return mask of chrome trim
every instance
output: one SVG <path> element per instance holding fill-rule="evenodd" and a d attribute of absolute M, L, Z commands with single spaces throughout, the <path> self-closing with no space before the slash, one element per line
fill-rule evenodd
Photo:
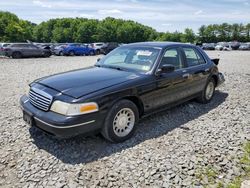
<path fill-rule="evenodd" d="M 31 90 L 38 94 L 39 94 L 50 99 L 51 100 L 52 100 L 52 96 L 45 92 L 41 90 L 34 87 L 32 87 Z"/>
<path fill-rule="evenodd" d="M 28 99 L 26 99 L 23 103 L 25 104 L 26 103 L 30 100 Z"/>
<path fill-rule="evenodd" d="M 55 128 L 64 129 L 77 127 L 88 124 L 96 122 L 94 121 L 96 120 L 93 120 L 86 122 L 78 124 L 67 126 L 63 127 L 59 126 L 55 126 L 46 122 L 45 122 L 40 119 L 36 117 L 34 117 L 34 119 L 41 122 L 42 123 L 47 125 L 48 126 Z"/>
<path fill-rule="evenodd" d="M 31 86 L 29 93 L 29 100 L 32 105 L 44 111 L 48 111 L 50 106 L 52 102 L 53 97 L 47 93 L 39 89 L 32 87 Z"/>

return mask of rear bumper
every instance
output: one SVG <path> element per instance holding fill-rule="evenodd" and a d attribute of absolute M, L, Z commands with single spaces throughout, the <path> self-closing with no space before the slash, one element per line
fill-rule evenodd
<path fill-rule="evenodd" d="M 55 113 L 50 111 L 46 112 L 38 109 L 32 105 L 29 101 L 28 97 L 25 95 L 21 97 L 20 102 L 21 108 L 23 111 L 24 116 L 24 120 L 27 122 L 27 119 L 25 119 L 28 116 L 30 119 L 28 123 L 31 126 L 35 126 L 44 131 L 57 137 L 63 138 L 67 138 L 82 134 L 88 134 L 92 132 L 96 132 L 100 130 L 102 126 L 103 119 L 101 118 L 105 117 L 98 112 L 97 112 L 89 114 L 77 116 L 66 116 Z"/>

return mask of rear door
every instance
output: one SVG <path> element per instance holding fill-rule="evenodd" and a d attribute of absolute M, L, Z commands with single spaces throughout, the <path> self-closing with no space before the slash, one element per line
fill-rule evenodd
<path fill-rule="evenodd" d="M 187 84 L 189 87 L 188 91 L 188 95 L 191 95 L 196 94 L 200 92 L 204 89 L 205 86 L 209 75 L 210 69 L 208 65 L 205 60 L 205 59 L 202 55 L 196 48 L 192 47 L 182 47 L 183 50 L 185 62 L 187 64 L 186 73 L 187 78 L 188 77 L 187 82 L 188 80 Z"/>

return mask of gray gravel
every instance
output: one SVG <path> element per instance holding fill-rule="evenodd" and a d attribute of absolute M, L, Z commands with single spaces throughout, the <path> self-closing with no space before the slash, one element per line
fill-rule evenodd
<path fill-rule="evenodd" d="M 57 140 L 44 134 L 35 128 L 31 128 L 23 122 L 21 112 L 19 108 L 19 99 L 22 94 L 28 91 L 28 84 L 35 79 L 55 73 L 93 65 L 98 57 L 59 57 L 28 59 L 0 59 L 0 148 L 0 187 L 104 187 L 200 187 L 220 181 L 227 183 L 242 173 L 242 169 L 239 165 L 239 159 L 242 155 L 241 145 L 250 139 L 250 52 L 207 52 L 212 57 L 220 57 L 221 61 L 219 65 L 220 70 L 225 73 L 226 79 L 225 85 L 217 90 L 214 99 L 210 104 L 204 105 L 192 101 L 142 120 L 139 125 L 133 138 L 121 144 L 112 144 L 106 141 L 99 135 L 85 138 L 79 137 L 66 140 Z M 213 181 L 203 175 L 210 169 L 216 172 L 215 177 Z"/>

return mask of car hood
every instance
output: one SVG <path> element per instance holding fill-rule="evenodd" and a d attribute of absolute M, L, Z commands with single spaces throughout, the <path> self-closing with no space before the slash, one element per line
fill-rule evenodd
<path fill-rule="evenodd" d="M 114 69 L 98 67 L 91 67 L 89 68 L 76 70 L 68 72 L 58 74 L 39 79 L 35 81 L 35 82 L 43 85 L 58 91 L 71 97 L 78 98 L 83 96 L 97 91 L 103 89 L 116 85 L 138 78 L 139 76 L 138 74 L 131 72 L 122 71 Z"/>

